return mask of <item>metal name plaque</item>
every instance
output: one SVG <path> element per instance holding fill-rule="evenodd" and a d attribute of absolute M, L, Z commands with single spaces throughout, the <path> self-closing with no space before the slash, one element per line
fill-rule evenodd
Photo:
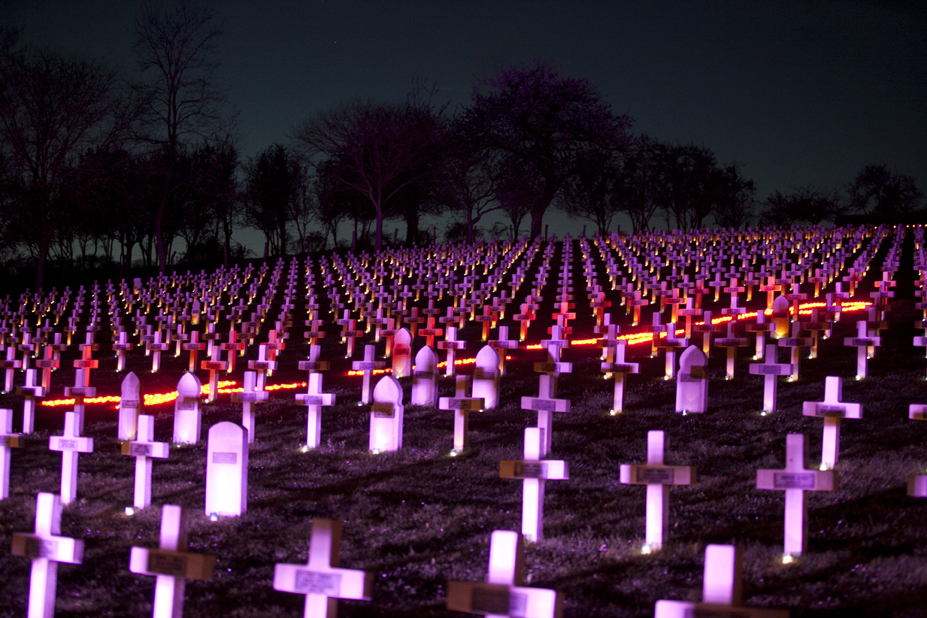
<path fill-rule="evenodd" d="M 527 602 L 527 595 L 523 594 L 513 593 L 507 590 L 499 589 L 478 587 L 473 590 L 471 600 L 471 611 L 475 613 L 508 615 L 514 618 L 524 618 L 526 614 Z"/>
<path fill-rule="evenodd" d="M 530 404 L 533 409 L 540 411 L 556 411 L 557 407 L 557 400 L 547 399 L 531 399 Z"/>
<path fill-rule="evenodd" d="M 416 378 L 425 379 L 429 380 L 434 378 L 436 374 L 432 372 L 424 371 L 413 371 L 413 377 Z"/>
<path fill-rule="evenodd" d="M 130 445 L 128 454 L 131 456 L 150 456 L 152 448 L 150 444 L 144 444 L 132 443 Z"/>
<path fill-rule="evenodd" d="M 341 575 L 336 573 L 326 573 L 308 570 L 309 569 L 301 569 L 296 571 L 294 587 L 293 592 L 303 594 L 322 594 L 331 597 L 336 596 L 340 594 L 341 586 Z"/>
<path fill-rule="evenodd" d="M 373 403 L 371 406 L 371 411 L 375 416 L 380 417 L 390 417 L 394 416 L 394 408 L 393 404 L 387 403 Z"/>
<path fill-rule="evenodd" d="M 195 410 L 197 406 L 198 400 L 177 400 L 176 409 L 181 411 L 188 410 Z"/>
<path fill-rule="evenodd" d="M 657 468 L 639 467 L 636 471 L 636 483 L 659 484 L 672 484 L 674 481 L 674 470 Z"/>
<path fill-rule="evenodd" d="M 25 548 L 25 557 L 32 558 L 56 558 L 58 551 L 58 541 L 47 540 L 31 537 L 26 539 Z"/>
<path fill-rule="evenodd" d="M 148 559 L 147 570 L 151 573 L 176 577 L 183 577 L 186 572 L 186 567 L 187 559 L 185 556 L 171 553 L 163 553 L 156 550 L 149 550 Z"/>
<path fill-rule="evenodd" d="M 354 365 L 354 370 L 358 370 L 363 371 L 372 370 L 377 368 L 377 362 L 356 362 Z"/>
<path fill-rule="evenodd" d="M 236 464 L 238 460 L 237 453 L 233 452 L 213 452 L 212 463 L 217 464 Z"/>
<path fill-rule="evenodd" d="M 776 365 L 759 365 L 756 370 L 759 375 L 774 375 L 772 376 L 784 375 L 783 369 Z"/>
<path fill-rule="evenodd" d="M 630 364 L 603 363 L 603 371 L 607 371 L 613 373 L 626 374 L 635 373 L 635 367 Z"/>
<path fill-rule="evenodd" d="M 793 489 L 814 490 L 816 483 L 816 477 L 814 472 L 800 473 L 776 472 L 773 476 L 773 484 L 775 489 Z"/>
<path fill-rule="evenodd" d="M 124 409 L 137 409 L 139 406 L 139 400 L 120 400 L 120 407 Z"/>
<path fill-rule="evenodd" d="M 750 612 L 734 609 L 727 610 L 721 609 L 701 609 L 697 608 L 687 608 L 684 613 L 684 618 L 751 618 Z"/>
<path fill-rule="evenodd" d="M 59 437 L 58 444 L 59 449 L 77 449 L 77 441 L 68 439 L 60 439 Z"/>
<path fill-rule="evenodd" d="M 527 479 L 542 479 L 546 478 L 546 464 L 539 462 L 516 461 L 514 464 L 514 476 Z"/>
<path fill-rule="evenodd" d="M 707 379 L 704 377 L 682 373 L 678 375 L 679 382 L 686 383 L 697 383 L 702 382 Z"/>
<path fill-rule="evenodd" d="M 320 396 L 314 396 L 304 395 L 301 399 L 303 405 L 324 405 L 324 398 Z"/>
<path fill-rule="evenodd" d="M 818 405 L 816 411 L 823 416 L 828 417 L 843 417 L 846 413 L 846 406 L 830 405 Z"/>

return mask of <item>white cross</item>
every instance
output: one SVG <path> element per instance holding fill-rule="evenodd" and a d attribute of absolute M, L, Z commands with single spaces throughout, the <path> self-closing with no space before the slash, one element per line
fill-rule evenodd
<path fill-rule="evenodd" d="M 295 395 L 296 400 L 306 406 L 308 411 L 307 431 L 306 448 L 317 448 L 320 444 L 321 420 L 321 407 L 335 405 L 336 395 L 322 392 L 322 373 L 309 373 L 308 389 L 306 394 L 299 394 Z"/>
<path fill-rule="evenodd" d="M 644 554 L 660 550 L 663 546 L 668 527 L 669 507 L 669 488 L 673 485 L 689 485 L 695 482 L 696 470 L 690 466 L 669 466 L 664 464 L 665 449 L 667 441 L 663 431 L 649 431 L 647 435 L 647 465 L 620 464 L 620 483 L 647 486 L 645 537 L 645 543 L 642 549 Z"/>
<path fill-rule="evenodd" d="M 371 382 L 374 370 L 385 368 L 386 363 L 382 361 L 375 361 L 375 345 L 369 344 L 365 346 L 363 361 L 352 361 L 352 367 L 353 371 L 363 371 L 362 395 L 360 405 L 365 405 L 371 403 Z"/>
<path fill-rule="evenodd" d="M 524 459 L 519 461 L 501 461 L 500 466 L 500 478 L 523 479 L 523 498 L 522 533 L 528 541 L 537 542 L 543 538 L 543 506 L 546 480 L 565 480 L 570 478 L 567 463 L 561 460 L 542 460 L 545 441 L 542 429 L 536 427 L 524 429 Z"/>
<path fill-rule="evenodd" d="M 777 410 L 777 376 L 786 376 L 792 374 L 792 366 L 788 363 L 777 363 L 777 356 L 778 346 L 774 344 L 768 344 L 764 356 L 765 360 L 761 363 L 753 363 L 749 365 L 749 374 L 754 375 L 764 375 L 763 415 L 770 414 Z"/>
<path fill-rule="evenodd" d="M 122 454 L 136 457 L 136 463 L 133 504 L 134 508 L 146 508 L 150 505 L 151 497 L 151 485 L 152 463 L 151 458 L 166 459 L 169 455 L 169 443 L 154 442 L 154 417 L 150 415 L 140 415 L 137 420 L 138 424 L 137 438 L 122 443 Z"/>
<path fill-rule="evenodd" d="M 337 599 L 370 600 L 373 576 L 363 571 L 338 568 L 342 531 L 342 521 L 318 518 L 313 521 L 307 565 L 277 563 L 274 568 L 273 588 L 279 591 L 305 595 L 304 618 L 335 618 L 337 611 Z"/>
<path fill-rule="evenodd" d="M 35 408 L 35 399 L 44 397 L 45 393 L 45 389 L 36 383 L 36 370 L 32 369 L 26 371 L 25 385 L 17 390 L 17 394 L 24 397 L 23 410 L 23 434 L 30 434 L 34 431 Z"/>
<path fill-rule="evenodd" d="M 703 584 L 703 601 L 699 603 L 667 600 L 658 600 L 655 607 L 655 618 L 689 618 L 695 616 L 736 616 L 740 618 L 789 618 L 790 612 L 786 610 L 746 607 L 742 605 L 742 557 L 740 549 L 730 545 L 710 545 L 706 545 L 705 554 Z"/>
<path fill-rule="evenodd" d="M 16 348 L 12 345 L 8 345 L 6 349 L 6 360 L 1 362 L 0 365 L 5 371 L 4 387 L 3 392 L 11 392 L 13 389 L 13 382 L 15 370 L 22 368 L 22 361 L 16 359 Z"/>
<path fill-rule="evenodd" d="M 445 375 L 448 376 L 454 375 L 455 371 L 455 360 L 456 350 L 460 350 L 465 349 L 465 342 L 457 340 L 457 327 L 448 326 L 446 329 L 447 333 L 444 341 L 438 342 L 437 347 L 446 351 L 446 362 Z"/>
<path fill-rule="evenodd" d="M 822 448 L 822 469 L 832 469 L 838 460 L 840 424 L 841 418 L 856 419 L 862 418 L 862 405 L 857 403 L 847 403 L 842 401 L 842 382 L 839 377 L 827 376 L 825 382 L 825 399 L 820 402 L 803 402 L 802 407 L 803 416 L 824 417 L 824 424 Z"/>
<path fill-rule="evenodd" d="M 562 597 L 554 590 L 524 587 L 524 548 L 522 535 L 513 531 L 496 530 L 491 534 L 489 565 L 486 583 L 449 582 L 446 605 L 449 610 L 483 614 L 490 618 L 520 617 L 547 618 L 559 617 L 562 612 Z"/>
<path fill-rule="evenodd" d="M 32 562 L 27 617 L 32 618 L 52 618 L 54 613 L 57 579 L 57 563 L 81 564 L 83 555 L 83 542 L 72 538 L 60 536 L 60 528 L 62 504 L 58 496 L 50 493 L 41 492 L 37 495 L 34 533 L 14 533 L 12 541 L 12 555 L 30 558 Z"/>
<path fill-rule="evenodd" d="M 857 337 L 844 338 L 844 345 L 848 347 L 857 347 L 857 366 L 856 379 L 860 380 L 867 377 L 867 363 L 869 356 L 869 347 L 881 345 L 881 337 L 871 336 L 867 336 L 867 321 L 857 321 Z"/>
<path fill-rule="evenodd" d="M 629 363 L 625 361 L 627 341 L 615 339 L 607 349 L 605 361 L 601 362 L 601 371 L 605 372 L 605 377 L 613 376 L 614 381 L 613 404 L 609 414 L 614 415 L 623 412 L 624 388 L 626 374 L 639 374 L 639 363 Z"/>
<path fill-rule="evenodd" d="M 0 501 L 9 497 L 9 483 L 11 452 L 11 448 L 19 448 L 21 434 L 16 434 L 12 432 L 12 421 L 13 413 L 12 409 L 0 409 Z"/>
<path fill-rule="evenodd" d="M 254 442 L 255 419 L 254 410 L 254 404 L 264 402 L 269 399 L 269 393 L 260 388 L 257 382 L 257 372 L 253 371 L 245 371 L 243 375 L 243 391 L 240 393 L 232 393 L 232 401 L 242 403 L 242 410 L 243 418 L 242 425 L 248 432 L 248 438 L 249 444 Z"/>
<path fill-rule="evenodd" d="M 454 413 L 453 456 L 466 448 L 468 444 L 468 412 L 473 411 L 480 411 L 484 408 L 485 402 L 483 398 L 468 397 L 467 393 L 470 389 L 471 380 L 470 376 L 458 375 L 455 380 L 455 397 L 439 397 L 439 409 L 447 411 L 452 410 Z"/>
<path fill-rule="evenodd" d="M 186 510 L 177 505 L 166 504 L 162 508 L 159 549 L 152 549 L 133 546 L 130 553 L 129 570 L 133 573 L 156 577 L 153 618 L 178 618 L 182 616 L 186 579 L 205 581 L 212 580 L 215 560 L 214 556 L 190 553 L 186 551 L 188 547 Z"/>
<path fill-rule="evenodd" d="M 51 436 L 49 440 L 49 450 L 62 452 L 61 487 L 61 504 L 70 504 L 76 496 L 78 464 L 78 454 L 93 452 L 93 438 L 80 436 L 76 412 L 66 412 L 65 417 L 64 436 Z"/>
<path fill-rule="evenodd" d="M 549 375 L 540 375 L 539 380 L 539 393 L 537 397 L 523 396 L 521 400 L 521 409 L 538 412 L 538 428 L 542 429 L 544 439 L 542 457 L 550 451 L 552 442 L 552 427 L 553 413 L 570 413 L 571 404 L 569 400 L 554 398 L 552 392 L 553 387 L 552 382 L 553 378 Z"/>
<path fill-rule="evenodd" d="M 778 470 L 757 470 L 757 489 L 785 491 L 784 557 L 800 556 L 806 548 L 807 491 L 834 491 L 837 487 L 837 476 L 833 470 L 821 471 L 810 470 L 805 467 L 805 452 L 808 439 L 802 434 L 787 434 L 785 468 Z"/>

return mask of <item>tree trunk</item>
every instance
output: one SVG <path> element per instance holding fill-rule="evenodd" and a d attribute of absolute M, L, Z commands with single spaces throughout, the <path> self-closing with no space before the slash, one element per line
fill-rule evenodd
<path fill-rule="evenodd" d="M 382 241 L 383 221 L 383 216 L 381 207 L 377 207 L 376 212 L 375 246 L 375 253 L 378 254 L 380 253 Z"/>

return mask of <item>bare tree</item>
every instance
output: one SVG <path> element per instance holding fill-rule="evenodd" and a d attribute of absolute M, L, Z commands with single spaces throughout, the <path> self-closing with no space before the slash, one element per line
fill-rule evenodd
<path fill-rule="evenodd" d="M 135 50 L 148 106 L 148 130 L 142 139 L 161 150 L 161 156 L 154 159 L 162 166 L 159 199 L 153 222 L 159 270 L 163 273 L 166 267 L 169 241 L 165 221 L 172 194 L 183 185 L 184 179 L 180 177 L 177 167 L 180 150 L 188 140 L 212 139 L 224 134 L 221 107 L 225 100 L 224 92 L 219 88 L 216 74 L 218 64 L 215 58 L 216 44 L 222 33 L 212 3 L 178 0 L 169 4 L 150 2 L 145 5 L 136 24 Z"/>
<path fill-rule="evenodd" d="M 924 195 L 918 188 L 913 177 L 890 170 L 884 165 L 867 165 L 857 174 L 847 188 L 849 209 L 858 213 L 876 215 L 891 215 L 908 214 L 918 210 L 921 206 L 921 201 Z"/>
<path fill-rule="evenodd" d="M 317 167 L 324 166 L 326 160 L 337 160 L 339 165 L 325 166 L 324 173 L 360 194 L 372 205 L 376 213 L 375 250 L 379 252 L 382 242 L 383 222 L 389 214 L 390 201 L 409 186 L 427 180 L 435 174 L 435 166 L 429 164 L 439 153 L 441 133 L 439 115 L 427 103 L 411 100 L 403 104 L 375 104 L 369 101 L 359 101 L 340 105 L 320 113 L 293 130 L 292 135 L 305 150 L 308 157 Z"/>
<path fill-rule="evenodd" d="M 472 105 L 464 112 L 465 122 L 473 133 L 480 136 L 484 156 L 492 157 L 522 178 L 529 180 L 533 190 L 529 194 L 523 186 L 519 191 L 531 215 L 531 234 L 533 238 L 541 233 L 544 214 L 565 184 L 576 172 L 578 162 L 589 152 L 604 148 L 624 147 L 630 140 L 627 131 L 631 123 L 629 117 L 614 115 L 597 90 L 585 80 L 568 78 L 555 69 L 542 63 L 536 63 L 530 67 L 512 67 L 499 70 L 495 75 L 480 82 L 475 89 Z"/>
<path fill-rule="evenodd" d="M 59 209 L 62 204 L 62 189 L 76 172 L 79 155 L 87 149 L 109 149 L 126 135 L 134 116 L 131 101 L 121 89 L 115 72 L 93 62 L 45 49 L 35 51 L 18 47 L 7 29 L 3 37 L 0 68 L 0 146 L 7 177 L 6 188 L 13 194 L 5 203 L 11 207 L 10 222 L 37 262 L 36 288 L 41 289 L 49 250 L 64 219 Z"/>

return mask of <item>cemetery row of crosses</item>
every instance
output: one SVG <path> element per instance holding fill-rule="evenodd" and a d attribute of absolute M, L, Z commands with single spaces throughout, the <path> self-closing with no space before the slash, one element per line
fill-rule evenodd
<path fill-rule="evenodd" d="M 764 383 L 762 401 L 743 402 L 770 417 L 777 413 L 777 388 L 796 381 L 840 322 L 856 323 L 842 346 L 857 358 L 856 376 L 830 376 L 820 386 L 821 400 L 805 402 L 801 414 L 822 419 L 822 452 L 809 452 L 807 435 L 790 434 L 776 446 L 781 467 L 756 470 L 756 489 L 783 492 L 782 561 L 792 562 L 807 551 L 807 492 L 838 491 L 841 421 L 862 419 L 862 406 L 842 398 L 841 379 L 866 379 L 868 364 L 877 360 L 898 273 L 902 243 L 914 236 L 917 308 L 927 313 L 923 228 L 845 227 L 835 229 L 667 232 L 547 241 L 540 239 L 394 250 L 377 256 L 340 254 L 227 269 L 24 294 L 0 303 L 4 408 L 0 410 L 0 500 L 9 498 L 12 448 L 45 448 L 27 437 L 35 431 L 37 416 L 55 419 L 47 448 L 61 453 L 60 492 L 36 494 L 34 530 L 12 534 L 12 554 L 31 560 L 28 616 L 53 615 L 58 563 L 81 564 L 84 541 L 61 535 L 62 511 L 81 496 L 80 462 L 117 438 L 124 455 L 135 459 L 134 495 L 127 514 L 151 507 L 153 461 L 169 462 L 173 450 L 206 441 L 205 501 L 199 513 L 170 503 L 161 506 L 161 537 L 132 547 L 126 570 L 155 577 L 153 616 L 181 616 L 187 580 L 211 580 L 216 557 L 188 550 L 187 521 L 194 516 L 213 519 L 241 517 L 248 507 L 249 448 L 262 439 L 260 405 L 271 397 L 294 401 L 292 414 L 306 414 L 305 436 L 293 437 L 307 453 L 325 443 L 327 411 L 337 400 L 323 385 L 323 376 L 349 384 L 354 402 L 369 412 L 368 449 L 372 456 L 402 449 L 406 404 L 446 411 L 446 443 L 439 446 L 443 457 L 460 457 L 470 448 L 468 425 L 473 414 L 488 414 L 506 402 L 505 382 L 515 372 L 533 372 L 536 391 L 519 397 L 521 410 L 536 412 L 536 424 L 523 429 L 522 459 L 499 461 L 498 476 L 521 481 L 521 530 L 492 532 L 486 581 L 450 581 L 445 592 L 447 609 L 488 615 L 560 616 L 565 598 L 556 591 L 525 583 L 525 545 L 544 540 L 545 483 L 570 480 L 570 462 L 557 457 L 557 419 L 571 412 L 571 400 L 558 397 L 558 386 L 571 379 L 574 363 L 563 360 L 565 351 L 597 358 L 611 404 L 599 422 L 616 422 L 635 411 L 625 405 L 625 393 L 647 377 L 675 382 L 675 407 L 667 414 L 702 415 L 710 401 L 709 356 L 725 357 L 725 379 L 745 373 Z M 372 571 L 338 567 L 342 521 L 318 518 L 313 523 L 307 564 L 276 564 L 273 589 L 305 596 L 305 616 L 334 615 L 337 599 L 371 600 Z M 682 462 L 674 466 L 669 432 L 654 429 L 646 435 L 646 461 L 629 461 L 620 468 L 620 484 L 646 486 L 646 508 L 640 551 L 655 554 L 671 541 L 670 488 L 699 483 L 695 468 Z M 705 550 L 703 602 L 657 601 L 656 616 L 691 616 L 693 611 L 728 610 L 742 604 L 739 548 L 710 544 Z M 203 428 L 203 408 L 230 394 L 241 415 Z M 166 376 L 175 392 L 144 393 L 129 366 Z M 665 358 L 662 374 L 627 380 L 643 366 L 628 359 L 631 353 Z M 102 435 L 89 421 L 98 408 L 118 417 L 115 435 Z M 927 474 L 895 479 L 912 496 L 927 497 Z M 155 436 L 155 414 L 172 416 L 173 436 Z M 122 393 L 98 391 L 94 384 L 115 371 Z M 788 610 L 743 609 L 743 616 L 788 616 Z M 911 402 L 910 420 L 927 420 L 927 406 Z M 441 377 L 453 396 L 438 396 Z M 914 338 L 913 346 L 927 346 L 927 336 Z"/>

